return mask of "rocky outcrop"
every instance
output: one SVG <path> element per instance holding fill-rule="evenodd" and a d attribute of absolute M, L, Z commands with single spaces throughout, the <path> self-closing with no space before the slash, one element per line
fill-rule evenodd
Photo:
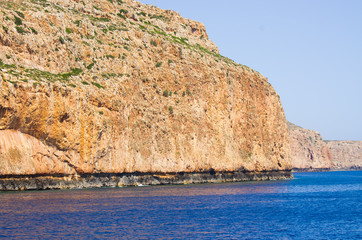
<path fill-rule="evenodd" d="M 362 168 L 362 141 L 326 141 L 330 154 L 332 162 L 334 163 L 334 169 L 348 170 L 351 169 L 361 170 Z"/>
<path fill-rule="evenodd" d="M 289 122 L 288 121 L 288 126 L 290 138 L 291 157 L 292 167 L 295 171 L 309 171 L 332 170 L 347 170 L 362 169 L 362 141 L 324 141 L 319 133 L 315 131 L 302 128 Z"/>
<path fill-rule="evenodd" d="M 326 143 L 323 140 L 321 136 L 318 132 L 312 130 L 308 130 L 288 122 L 288 127 L 290 135 L 290 144 L 291 152 L 292 166 L 295 171 L 303 171 L 324 170 L 332 169 L 334 165 L 331 159 L 330 153 Z"/>
<path fill-rule="evenodd" d="M 226 177 L 225 173 L 234 173 L 254 179 L 264 179 L 263 175 L 283 178 L 291 176 L 289 137 L 284 114 L 279 97 L 265 77 L 253 70 L 219 55 L 217 47 L 210 41 L 202 24 L 182 17 L 176 12 L 163 10 L 134 1 L 101 0 L 67 1 L 50 0 L 46 1 L 22 1 L 0 2 L 0 123 L 0 175 L 3 179 L 2 186 L 11 186 L 17 190 L 15 182 L 23 184 L 27 178 L 38 183 L 27 186 L 46 186 L 46 182 L 53 182 L 48 188 L 59 186 L 59 182 L 77 182 L 99 176 L 112 176 L 114 186 L 134 181 L 118 180 L 124 176 L 130 176 L 166 174 L 162 183 L 173 181 L 174 176 L 182 174 L 216 173 L 211 175 L 228 181 L 246 179 L 245 177 Z M 90 186 L 73 183 L 61 186 Z M 203 182 L 197 177 L 194 182 Z"/>

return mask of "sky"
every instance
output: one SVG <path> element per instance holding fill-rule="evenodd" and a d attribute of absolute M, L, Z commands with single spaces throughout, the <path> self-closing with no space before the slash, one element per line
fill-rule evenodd
<path fill-rule="evenodd" d="M 281 98 L 287 120 L 302 127 L 318 131 L 325 140 L 362 140 L 362 0 L 222 0 L 141 0 L 142 3 L 154 5 L 163 9 L 169 9 L 179 12 L 183 17 L 202 22 L 205 26 L 210 39 L 218 46 L 221 54 L 241 64 L 249 66 L 267 77 Z"/>

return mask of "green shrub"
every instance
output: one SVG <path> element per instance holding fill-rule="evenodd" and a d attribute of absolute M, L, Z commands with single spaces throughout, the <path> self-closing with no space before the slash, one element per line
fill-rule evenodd
<path fill-rule="evenodd" d="M 37 35 L 38 33 L 34 28 L 30 27 L 31 31 L 35 34 Z"/>
<path fill-rule="evenodd" d="M 12 68 L 17 69 L 17 66 L 14 64 L 7 64 L 3 63 L 1 59 L 0 60 L 0 68 L 6 68 L 7 69 Z"/>
<path fill-rule="evenodd" d="M 153 19 L 157 19 L 165 21 L 170 21 L 170 19 L 169 18 L 162 15 L 153 15 L 149 18 Z"/>
<path fill-rule="evenodd" d="M 156 47 L 157 45 L 156 41 L 155 40 L 151 40 L 150 44 L 151 42 L 151 46 L 152 45 Z"/>
<path fill-rule="evenodd" d="M 64 80 L 68 80 L 71 76 L 76 76 L 83 72 L 83 70 L 78 68 L 71 68 L 71 72 L 60 74 L 58 75 L 61 76 Z"/>
<path fill-rule="evenodd" d="M 111 20 L 108 18 L 102 18 L 104 17 L 98 18 L 93 16 L 89 16 L 89 19 L 92 21 L 106 22 L 110 22 Z"/>
<path fill-rule="evenodd" d="M 154 28 L 154 32 L 161 35 L 166 36 L 167 36 L 167 33 L 162 30 L 163 29 L 158 29 Z"/>
<path fill-rule="evenodd" d="M 162 63 L 163 62 L 157 62 L 156 65 L 156 67 L 161 67 Z"/>
<path fill-rule="evenodd" d="M 51 82 L 60 81 L 69 81 L 69 78 L 73 76 L 79 75 L 82 71 L 82 69 L 74 68 L 72 68 L 71 71 L 72 72 L 54 74 L 50 72 L 38 70 L 39 69 L 25 69 L 25 76 L 29 78 L 34 80 L 39 81 L 47 80 Z"/>
<path fill-rule="evenodd" d="M 80 82 L 85 85 L 89 85 L 89 83 L 85 81 Z"/>
<path fill-rule="evenodd" d="M 67 34 L 69 34 L 73 33 L 73 30 L 69 28 L 66 28 L 65 30 Z"/>
<path fill-rule="evenodd" d="M 168 109 L 170 114 L 173 114 L 173 107 L 171 106 L 170 105 Z"/>
<path fill-rule="evenodd" d="M 25 17 L 23 13 L 18 11 L 15 11 L 18 15 L 19 16 L 24 19 Z"/>
<path fill-rule="evenodd" d="M 109 31 L 113 31 L 117 30 L 117 26 L 113 25 L 110 25 L 108 28 Z"/>
<path fill-rule="evenodd" d="M 87 66 L 85 67 L 89 70 L 94 66 L 95 62 L 93 62 Z"/>
<path fill-rule="evenodd" d="M 18 17 L 14 16 L 14 23 L 19 26 L 22 25 L 22 20 Z"/>
<path fill-rule="evenodd" d="M 17 85 L 17 81 L 6 80 L 8 81 L 6 82 L 9 82 L 15 85 L 16 88 Z"/>
<path fill-rule="evenodd" d="M 78 28 L 80 25 L 80 20 L 75 20 L 74 23 Z"/>
<path fill-rule="evenodd" d="M 59 40 L 61 44 L 63 44 L 66 42 L 64 40 L 60 35 Z"/>
<path fill-rule="evenodd" d="M 170 96 L 169 95 L 169 94 L 168 90 L 164 90 L 163 92 L 163 96 L 166 97 Z"/>
<path fill-rule="evenodd" d="M 100 88 L 104 89 L 104 87 L 98 83 L 96 82 L 91 82 L 92 84 L 93 85 L 100 89 L 102 89 Z"/>
<path fill-rule="evenodd" d="M 126 17 L 120 13 L 119 13 L 116 15 L 124 19 L 125 21 L 126 19 Z"/>
<path fill-rule="evenodd" d="M 141 12 L 138 14 L 143 16 L 146 17 L 146 13 L 144 12 Z"/>
<path fill-rule="evenodd" d="M 121 9 L 117 15 L 118 16 L 124 19 L 126 19 L 126 16 L 123 15 L 128 13 L 128 11 L 127 10 Z"/>
<path fill-rule="evenodd" d="M 16 26 L 16 29 L 18 33 L 23 34 L 27 32 L 22 28 L 22 27 Z"/>
<path fill-rule="evenodd" d="M 108 55 L 104 56 L 108 59 L 111 58 L 112 59 L 116 58 L 112 55 Z"/>

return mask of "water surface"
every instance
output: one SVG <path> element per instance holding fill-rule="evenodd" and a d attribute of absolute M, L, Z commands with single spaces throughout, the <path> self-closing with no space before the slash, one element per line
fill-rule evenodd
<path fill-rule="evenodd" d="M 286 181 L 252 182 L 220 184 L 165 186 L 101 189 L 45 191 L 13 192 L 0 193 L 0 237 L 11 239 L 37 239 L 41 238 L 64 239 L 180 239 L 318 239 L 362 239 L 362 171 L 357 171 L 346 172 L 294 173 L 295 179 Z"/>

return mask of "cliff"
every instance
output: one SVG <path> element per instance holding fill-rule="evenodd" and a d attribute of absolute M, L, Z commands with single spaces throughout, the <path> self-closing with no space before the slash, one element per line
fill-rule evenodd
<path fill-rule="evenodd" d="M 331 159 L 329 149 L 319 133 L 315 131 L 303 128 L 288 122 L 288 127 L 290 135 L 290 144 L 292 168 L 295 170 L 300 171 L 331 169 L 334 165 Z"/>
<path fill-rule="evenodd" d="M 289 122 L 287 122 L 290 138 L 290 144 L 292 168 L 296 171 L 307 171 L 330 170 L 345 170 L 362 169 L 362 141 L 324 141 L 319 133 L 316 131 L 302 128 Z"/>
<path fill-rule="evenodd" d="M 342 169 L 340 170 L 348 169 L 346 170 L 352 169 L 361 170 L 362 168 L 362 141 L 326 141 L 330 154 L 332 162 L 334 163 L 334 169 Z"/>
<path fill-rule="evenodd" d="M 0 1 L 0 180 L 0 189 L 26 189 L 147 184 L 218 181 L 229 181 L 291 177 L 289 137 L 284 114 L 279 97 L 273 88 L 261 74 L 220 55 L 216 46 L 208 37 L 205 28 L 201 23 L 182 18 L 178 13 L 133 1 L 107 0 L 62 1 L 58 0 L 26 1 Z M 201 173 L 194 179 L 185 177 Z"/>

